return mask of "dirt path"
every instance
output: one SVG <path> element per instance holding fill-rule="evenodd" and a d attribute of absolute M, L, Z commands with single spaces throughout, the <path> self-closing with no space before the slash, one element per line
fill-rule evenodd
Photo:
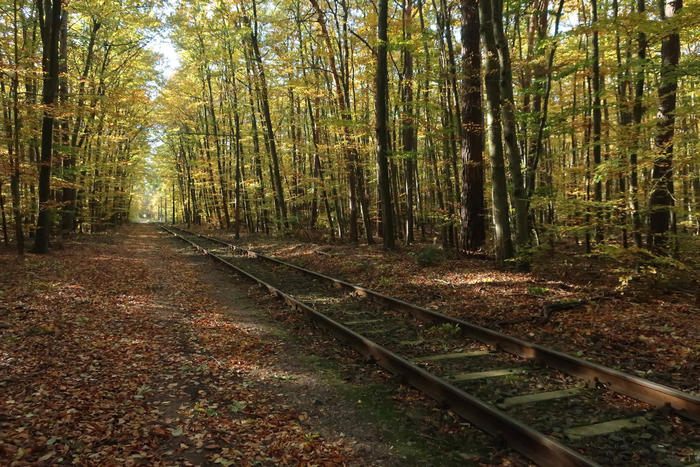
<path fill-rule="evenodd" d="M 496 446 L 495 442 L 371 365 L 358 363 L 354 356 L 269 297 L 148 225 L 135 225 L 107 235 L 78 237 L 48 256 L 29 255 L 22 262 L 10 253 L 0 253 L 0 428 L 0 464 L 23 465 L 31 464 L 266 465 L 290 464 L 351 465 L 460 465 L 508 463 L 516 457 Z"/>

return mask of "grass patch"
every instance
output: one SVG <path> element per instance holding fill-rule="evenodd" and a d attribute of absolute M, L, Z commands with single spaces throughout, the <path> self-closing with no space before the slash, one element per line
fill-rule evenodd
<path fill-rule="evenodd" d="M 334 387 L 343 398 L 357 407 L 364 418 L 379 428 L 383 439 L 410 465 L 439 465 L 450 466 L 479 465 L 475 462 L 467 459 L 471 457 L 476 458 L 488 455 L 489 447 L 484 441 L 485 435 L 474 429 L 467 429 L 462 433 L 441 433 L 439 429 L 440 422 L 439 417 L 448 415 L 422 406 L 410 407 L 396 403 L 394 399 L 399 387 L 394 384 L 375 383 L 361 384 L 346 381 L 356 373 L 337 362 L 316 356 L 309 356 L 304 359 L 305 363 L 316 368 L 324 381 Z"/>

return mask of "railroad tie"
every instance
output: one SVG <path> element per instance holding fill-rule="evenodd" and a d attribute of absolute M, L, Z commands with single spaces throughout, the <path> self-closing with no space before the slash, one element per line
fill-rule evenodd
<path fill-rule="evenodd" d="M 365 320 L 357 320 L 353 321 L 341 322 L 341 324 L 348 325 L 361 325 L 378 323 L 384 321 L 381 319 L 369 319 Z"/>
<path fill-rule="evenodd" d="M 410 360 L 415 363 L 422 362 L 432 362 L 445 360 L 465 358 L 479 356 L 487 355 L 492 353 L 491 351 L 483 350 L 477 350 L 479 351 L 458 352 L 454 353 L 450 353 L 435 355 L 430 355 L 414 358 Z"/>
<path fill-rule="evenodd" d="M 569 397 L 577 395 L 586 388 L 571 388 L 562 390 L 543 392 L 516 396 L 505 398 L 502 402 L 497 404 L 498 407 L 503 409 L 518 405 Z"/>
<path fill-rule="evenodd" d="M 526 373 L 529 369 L 527 368 L 510 368 L 508 369 L 500 369 L 467 373 L 460 373 L 447 378 L 454 382 L 459 382 L 486 378 L 507 376 Z"/>
<path fill-rule="evenodd" d="M 586 437 L 610 434 L 624 429 L 628 429 L 644 427 L 650 423 L 648 419 L 643 416 L 637 416 L 639 417 L 624 418 L 588 425 L 575 427 L 564 430 L 564 435 L 568 438 L 574 440 Z"/>

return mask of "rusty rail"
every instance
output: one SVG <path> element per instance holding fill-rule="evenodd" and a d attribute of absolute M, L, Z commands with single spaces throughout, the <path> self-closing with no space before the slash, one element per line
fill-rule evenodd
<path fill-rule="evenodd" d="M 363 295 L 371 297 L 391 306 L 396 309 L 411 313 L 417 319 L 438 324 L 450 324 L 459 327 L 465 336 L 521 357 L 534 361 L 595 384 L 602 384 L 612 391 L 623 394 L 657 407 L 669 406 L 681 415 L 694 421 L 700 422 L 700 398 L 667 386 L 616 370 L 504 334 L 478 325 L 409 303 L 351 283 L 251 250 L 247 250 L 222 240 L 197 233 L 177 228 L 179 230 L 239 251 L 252 253 L 264 260 L 289 267 L 304 273 L 356 291 Z"/>
<path fill-rule="evenodd" d="M 162 229 L 189 244 L 221 264 L 256 282 L 281 299 L 295 310 L 304 312 L 309 318 L 332 332 L 337 337 L 348 344 L 362 355 L 375 361 L 382 367 L 395 374 L 402 376 L 407 382 L 438 402 L 448 405 L 456 413 L 474 425 L 495 436 L 503 438 L 511 447 L 542 466 L 594 466 L 598 464 L 555 440 L 531 428 L 494 407 L 485 403 L 456 387 L 445 380 L 430 373 L 373 341 L 357 333 L 340 323 L 317 311 L 252 274 L 242 269 L 174 231 L 177 230 L 234 248 L 242 252 L 249 251 L 225 242 L 183 230 L 161 226 Z M 250 252 L 261 258 L 269 259 L 280 264 L 288 264 L 255 252 Z"/>

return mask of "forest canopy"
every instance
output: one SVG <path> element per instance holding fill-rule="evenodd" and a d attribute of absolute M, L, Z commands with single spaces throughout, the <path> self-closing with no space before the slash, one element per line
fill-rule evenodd
<path fill-rule="evenodd" d="M 492 252 L 499 261 L 526 256 L 533 246 L 566 242 L 591 248 L 606 244 L 671 252 L 699 235 L 700 165 L 698 135 L 700 8 L 699 1 L 593 0 L 482 1 L 362 0 L 238 0 L 153 2 L 72 0 L 4 0 L 0 12 L 0 94 L 3 110 L 0 150 L 0 203 L 4 243 L 23 251 L 26 238 L 31 238 L 36 252 L 48 251 L 51 239 L 77 231 L 97 232 L 138 217 L 212 226 L 240 233 L 275 232 L 354 242 L 412 243 L 419 240 L 440 242 L 444 248 Z M 179 67 L 166 78 L 156 44 L 170 44 L 178 55 Z"/>

